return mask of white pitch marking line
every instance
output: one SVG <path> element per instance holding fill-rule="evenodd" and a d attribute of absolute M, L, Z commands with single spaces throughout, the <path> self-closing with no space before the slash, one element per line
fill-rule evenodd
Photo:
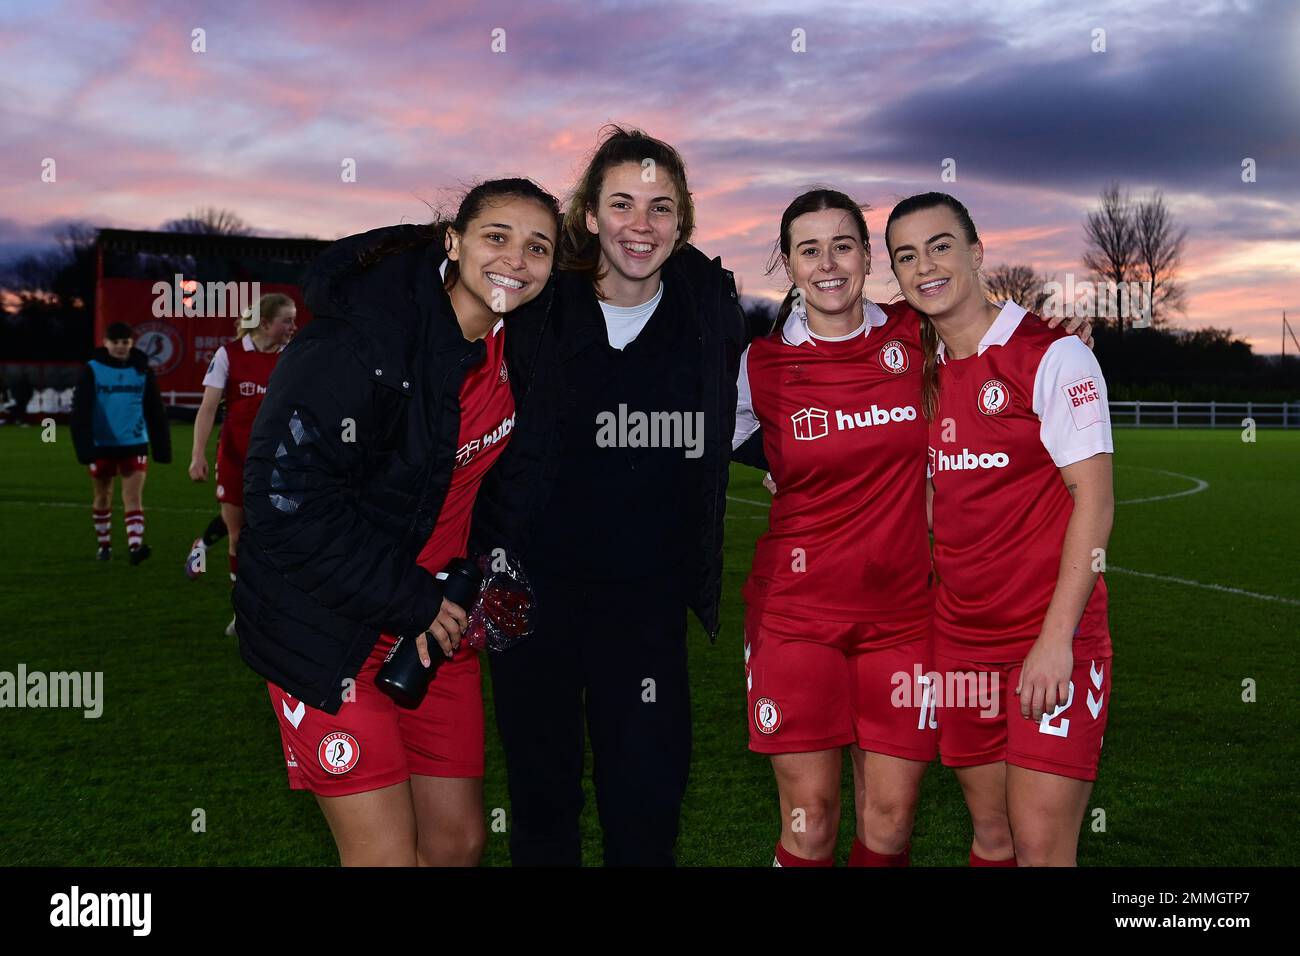
<path fill-rule="evenodd" d="M 1210 488 L 1209 482 L 1192 476 L 1174 472 L 1140 466 L 1128 465 L 1121 464 L 1116 466 L 1126 468 L 1148 471 L 1179 478 L 1193 482 L 1195 487 L 1175 493 L 1142 498 L 1117 500 L 1116 504 L 1123 504 L 1146 503 L 1180 497 L 1195 494 Z"/>
<path fill-rule="evenodd" d="M 759 501 L 727 495 L 727 500 L 756 506 L 766 508 L 770 507 L 770 501 L 766 502 Z"/>
<path fill-rule="evenodd" d="M 1300 606 L 1300 600 L 1248 591 L 1243 589 L 1215 584 L 1210 584 L 1177 577 L 1160 575 L 1110 565 L 1106 571 L 1111 572 L 1117 572 L 1165 582 L 1185 585 L 1268 601 Z"/>

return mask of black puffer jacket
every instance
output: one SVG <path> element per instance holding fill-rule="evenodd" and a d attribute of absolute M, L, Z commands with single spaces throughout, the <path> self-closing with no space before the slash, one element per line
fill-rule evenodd
<path fill-rule="evenodd" d="M 434 527 L 452 476 L 460 422 L 459 392 L 467 371 L 485 356 L 485 343 L 465 341 L 438 274 L 443 250 L 425 242 L 388 255 L 364 270 L 357 255 L 379 244 L 420 236 L 421 226 L 395 226 L 345 238 L 328 247 L 308 270 L 304 299 L 315 316 L 279 359 L 253 428 L 244 474 L 245 525 L 239 540 L 239 573 L 233 597 L 242 657 L 256 671 L 312 706 L 334 713 L 340 708 L 344 680 L 355 676 L 382 632 L 411 635 L 428 627 L 441 604 L 442 584 L 415 562 Z M 544 309 L 549 287 L 530 306 Z"/>
<path fill-rule="evenodd" d="M 565 379 L 567 363 L 580 351 L 598 344 L 598 330 L 569 328 L 565 318 L 572 305 L 562 299 L 581 283 L 578 276 L 565 274 L 550 305 L 513 321 L 505 348 L 520 415 L 510 443 L 484 481 L 476 503 L 470 550 L 489 554 L 496 547 L 521 555 L 527 552 L 536 521 L 550 499 L 562 452 L 558 425 L 566 418 L 566 398 L 572 393 Z M 701 367 L 701 405 L 704 416 L 704 441 L 695 512 L 701 519 L 685 571 L 689 603 L 712 640 L 718 632 L 722 581 L 723 520 L 735 421 L 739 360 L 746 343 L 745 323 L 732 275 L 717 258 L 711 260 L 689 244 L 671 256 L 664 265 L 663 280 L 685 291 L 698 326 Z M 589 281 L 580 294 L 591 295 Z"/>

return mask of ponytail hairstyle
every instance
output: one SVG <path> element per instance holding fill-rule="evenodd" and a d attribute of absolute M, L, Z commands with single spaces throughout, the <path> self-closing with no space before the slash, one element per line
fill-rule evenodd
<path fill-rule="evenodd" d="M 674 147 L 637 129 L 627 129 L 611 124 L 601 129 L 602 140 L 590 158 L 570 197 L 565 211 L 557 260 L 560 268 L 585 274 L 594 282 L 601 281 L 606 273 L 599 273 L 600 246 L 598 237 L 586 228 L 586 214 L 597 209 L 605 177 L 611 167 L 632 162 L 644 169 L 646 160 L 652 161 L 656 176 L 665 174 L 677 194 L 679 236 L 672 252 L 678 251 L 688 243 L 695 226 L 694 206 L 688 187 L 684 161 Z"/>
<path fill-rule="evenodd" d="M 865 252 L 869 258 L 871 250 L 868 228 L 863 211 L 871 207 L 856 202 L 844 193 L 830 188 L 819 187 L 803 193 L 794 199 L 782 214 L 778 239 L 774 245 L 765 274 L 771 276 L 789 258 L 791 249 L 791 226 L 794 220 L 804 214 L 831 209 L 839 209 L 849 213 L 859 228 Z M 796 290 L 792 282 L 778 311 L 772 331 L 773 335 L 779 335 L 793 308 Z"/>
<path fill-rule="evenodd" d="M 389 255 L 412 248 L 424 248 L 434 243 L 441 249 L 445 249 L 448 230 L 453 230 L 463 236 L 471 223 L 489 205 L 514 199 L 525 199 L 537 202 L 553 216 L 558 228 L 562 219 L 558 200 L 531 179 L 516 177 L 483 181 L 470 188 L 461 199 L 455 216 L 449 219 L 439 214 L 430 222 L 362 250 L 357 255 L 357 266 L 362 270 L 368 269 Z M 459 279 L 459 263 L 448 259 L 446 274 L 446 288 L 451 289 Z"/>
<path fill-rule="evenodd" d="M 273 318 L 282 308 L 295 305 L 292 298 L 282 293 L 269 293 L 261 296 L 258 301 L 256 309 L 258 320 L 258 325 L 245 325 L 254 316 L 254 310 L 250 308 L 243 311 L 235 326 L 235 340 L 237 341 L 245 334 L 250 333 L 260 328 Z"/>
<path fill-rule="evenodd" d="M 893 265 L 890 229 L 896 220 L 915 212 L 938 207 L 945 207 L 952 211 L 968 243 L 972 245 L 980 241 L 977 230 L 966 207 L 953 196 L 940 192 L 928 192 L 907 197 L 895 205 L 888 218 L 885 229 L 886 244 L 890 255 L 891 269 Z M 927 314 L 918 312 L 921 319 L 921 340 L 924 358 L 922 376 L 922 411 L 927 420 L 933 421 L 937 414 L 938 399 L 937 360 L 939 337 L 937 330 Z"/>

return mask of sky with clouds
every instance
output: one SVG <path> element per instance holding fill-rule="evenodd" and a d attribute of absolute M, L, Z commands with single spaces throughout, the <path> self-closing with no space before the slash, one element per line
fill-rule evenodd
<path fill-rule="evenodd" d="M 1059 277 L 1082 272 L 1083 220 L 1104 184 L 1115 179 L 1139 195 L 1159 188 L 1189 236 L 1183 271 L 1189 306 L 1180 326 L 1229 326 L 1262 351 L 1277 352 L 1282 309 L 1300 325 L 1300 6 L 1295 0 L 1165 0 L 1083 3 L 1034 0 L 886 3 L 667 2 L 393 3 L 230 1 L 217 4 L 108 0 L 38 4 L 0 0 L 0 257 L 48 245 L 58 226 L 72 219 L 121 228 L 155 228 L 200 206 L 229 207 L 264 234 L 332 238 L 390 223 L 426 221 L 477 179 L 522 173 L 563 197 L 607 121 L 636 126 L 677 146 L 685 158 L 697 209 L 696 244 L 735 270 L 747 295 L 777 295 L 782 283 L 764 274 L 784 206 L 810 184 L 829 184 L 872 206 L 867 220 L 877 240 L 891 204 L 914 192 L 944 188 L 967 203 L 983 236 L 988 263 L 1023 263 Z M 867 292 L 883 300 L 896 292 L 881 254 Z M 356 159 L 357 182 L 341 182 L 342 159 Z M 41 163 L 55 158 L 58 179 L 42 182 Z M 942 163 L 956 160 L 956 182 L 941 182 Z M 1256 182 L 1241 181 L 1246 157 L 1257 162 Z M 195 29 L 204 30 L 206 53 L 191 50 Z M 792 51 L 795 30 L 805 31 L 807 52 Z M 493 30 L 504 30 L 505 52 L 493 52 Z M 1093 52 L 1095 30 L 1105 30 L 1105 52 Z"/>

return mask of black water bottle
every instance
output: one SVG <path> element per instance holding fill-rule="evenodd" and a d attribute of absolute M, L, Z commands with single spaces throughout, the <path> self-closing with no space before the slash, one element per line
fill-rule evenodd
<path fill-rule="evenodd" d="M 415 708 L 420 704 L 441 663 L 446 659 L 435 639 L 425 631 L 431 665 L 426 669 L 420 660 L 415 635 L 399 635 L 376 676 L 376 685 L 402 707 Z M 481 572 L 475 563 L 465 558 L 454 558 L 437 577 L 444 582 L 443 598 L 459 606 L 468 614 L 476 603 L 482 579 Z"/>

